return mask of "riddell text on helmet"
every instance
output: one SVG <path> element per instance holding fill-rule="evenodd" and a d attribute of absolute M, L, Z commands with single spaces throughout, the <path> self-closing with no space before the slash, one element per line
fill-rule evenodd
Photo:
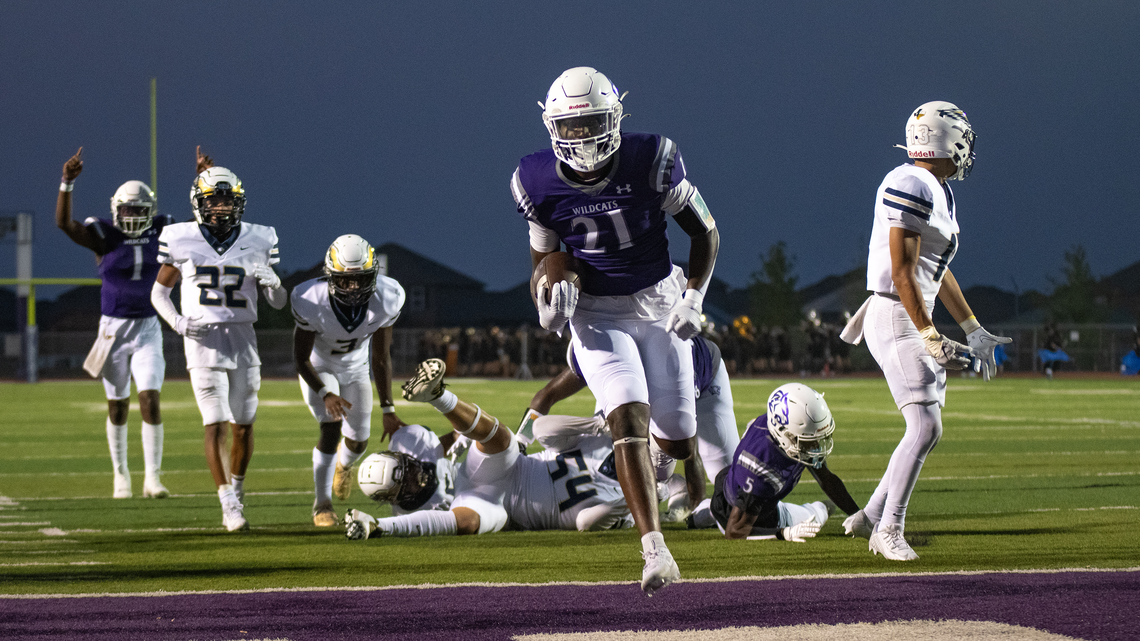
<path fill-rule="evenodd" d="M 936 156 L 934 151 L 920 151 L 909 151 L 908 154 L 910 158 L 932 158 Z"/>

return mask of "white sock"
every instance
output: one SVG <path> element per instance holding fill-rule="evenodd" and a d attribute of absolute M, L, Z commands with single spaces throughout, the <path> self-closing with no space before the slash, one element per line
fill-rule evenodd
<path fill-rule="evenodd" d="M 401 537 L 409 537 L 447 535 L 455 535 L 457 531 L 457 522 L 454 513 L 450 511 L 427 510 L 394 517 L 378 519 L 378 528 L 386 535 Z"/>
<path fill-rule="evenodd" d="M 339 445 L 337 452 L 337 461 L 345 469 L 349 468 L 364 455 L 364 451 L 358 453 L 354 452 L 347 447 L 343 441 Z"/>
<path fill-rule="evenodd" d="M 658 531 L 651 531 L 641 538 L 644 552 L 650 552 L 659 548 L 667 549 L 662 533 Z"/>
<path fill-rule="evenodd" d="M 313 475 L 315 491 L 315 496 L 317 503 L 331 503 L 331 489 L 334 473 L 334 469 L 333 462 L 336 455 L 322 452 L 314 447 L 312 456 L 313 468 Z"/>
<path fill-rule="evenodd" d="M 219 499 L 223 506 L 225 506 L 227 502 L 239 502 L 236 496 L 234 489 L 232 485 L 226 484 L 227 485 L 222 485 L 217 488 Z"/>
<path fill-rule="evenodd" d="M 129 476 L 127 460 L 128 445 L 127 440 L 127 425 L 114 425 L 109 418 L 106 421 L 106 431 L 110 453 L 115 474 L 121 476 Z"/>
<path fill-rule="evenodd" d="M 240 503 L 244 497 L 244 491 L 243 487 L 244 479 L 244 475 L 241 476 L 237 475 L 231 475 L 231 481 L 234 493 Z"/>
<path fill-rule="evenodd" d="M 161 465 L 163 450 L 163 441 L 164 431 L 163 424 L 150 424 L 144 421 L 142 425 L 142 443 L 144 456 L 145 474 L 147 479 L 158 479 L 161 474 Z"/>
<path fill-rule="evenodd" d="M 449 390 L 444 390 L 443 394 L 437 399 L 430 401 L 431 405 L 440 412 L 445 414 L 455 409 L 458 402 L 457 396 Z"/>

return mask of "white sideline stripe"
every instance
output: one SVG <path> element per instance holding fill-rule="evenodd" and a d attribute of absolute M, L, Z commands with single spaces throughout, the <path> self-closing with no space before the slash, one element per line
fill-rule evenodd
<path fill-rule="evenodd" d="M 1058 451 L 1036 452 L 977 452 L 941 453 L 939 457 L 994 456 L 1014 456 L 1023 458 L 1028 455 L 1037 456 L 1071 456 L 1094 455 L 1140 455 L 1140 450 L 1107 450 L 1105 451 Z M 886 453 L 878 454 L 848 454 L 830 455 L 827 460 L 838 459 L 861 458 L 883 458 L 890 455 Z"/>
<path fill-rule="evenodd" d="M 22 456 L 0 457 L 0 461 L 19 461 L 28 460 L 93 459 L 104 460 L 108 457 L 105 453 L 95 454 L 57 455 L 28 455 Z M 312 448 L 283 451 L 268 451 L 264 452 L 260 450 L 256 453 L 260 456 L 287 455 L 294 455 L 311 454 Z M 137 475 L 142 474 L 142 472 L 133 472 L 132 474 Z M 200 439 L 194 439 L 194 443 L 199 443 Z M 165 443 L 168 444 L 172 441 L 166 440 Z M 163 474 L 168 473 L 164 469 Z"/>
<path fill-rule="evenodd" d="M 16 550 L 6 551 L 7 554 L 14 555 L 41 555 L 45 554 L 60 555 L 64 554 L 68 555 L 83 554 L 92 554 L 96 552 L 93 550 L 60 550 Z"/>
<path fill-rule="evenodd" d="M 1080 389 L 1066 390 L 1044 389 L 1029 389 L 1030 393 L 1038 394 L 1059 395 L 1125 395 L 1140 394 L 1140 390 L 1126 389 Z"/>
<path fill-rule="evenodd" d="M 81 566 L 104 565 L 110 565 L 110 562 L 84 561 L 78 561 L 74 562 L 30 562 L 8 563 L 0 563 L 0 567 L 13 567 L 36 566 Z"/>
<path fill-rule="evenodd" d="M 446 584 L 405 584 L 389 586 L 321 587 L 268 588 L 243 590 L 164 591 L 113 593 L 48 594 L 31 595 L 21 594 L 0 594 L 0 599 L 28 600 L 66 598 L 131 597 L 156 597 L 202 595 L 318 592 L 369 592 L 408 589 L 424 589 L 482 587 L 522 587 L 638 585 L 638 581 L 557 581 L 540 583 L 507 582 L 503 583 L 473 582 Z M 762 576 L 749 576 L 714 578 L 680 579 L 675 583 L 707 583 L 831 579 L 856 579 L 876 578 L 1011 575 L 1082 573 L 1125 573 L 1140 572 L 1140 565 L 1126 568 L 1108 568 L 1080 567 L 1055 569 L 951 571 L 939 572 L 891 572 L 856 574 L 833 574 Z"/>
<path fill-rule="evenodd" d="M 1128 471 L 1130 472 L 1109 472 L 1062 474 L 1035 474 L 1001 475 L 953 476 L 923 476 L 919 478 L 924 481 L 951 481 L 974 480 L 1009 479 L 1043 478 L 1078 477 L 1134 476 L 1140 472 Z M 846 479 L 845 482 L 879 482 L 882 477 L 871 477 L 867 478 L 860 478 Z M 815 478 L 802 478 L 799 484 L 816 484 Z"/>
<path fill-rule="evenodd" d="M 51 525 L 50 521 L 44 521 L 40 522 L 20 522 L 0 523 L 0 527 L 26 526 L 30 526 Z"/>
<path fill-rule="evenodd" d="M 26 501 L 57 501 L 80 500 L 96 500 L 105 499 L 110 500 L 108 496 L 104 495 L 96 496 L 45 497 L 22 497 L 21 500 Z M 274 496 L 313 495 L 313 490 L 308 490 L 304 491 L 246 492 L 245 496 Z M 203 493 L 170 494 L 170 498 L 190 498 L 213 497 L 217 496 L 216 492 L 201 492 Z M 0 528 L 5 524 L 0 523 Z M 143 499 L 150 501 L 151 499 Z"/>
<path fill-rule="evenodd" d="M 69 477 L 92 476 L 107 476 L 109 472 L 102 471 L 98 472 L 22 472 L 0 473 L 0 477 Z M 302 467 L 259 469 L 250 470 L 256 474 L 265 473 L 276 473 L 304 471 L 312 473 L 312 466 Z M 183 474 L 208 474 L 208 469 L 196 469 L 190 470 L 162 470 L 162 475 Z"/>

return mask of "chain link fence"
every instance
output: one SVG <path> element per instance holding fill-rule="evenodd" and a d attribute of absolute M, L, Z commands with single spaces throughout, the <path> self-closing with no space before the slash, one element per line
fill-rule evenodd
<path fill-rule="evenodd" d="M 426 358 L 437 357 L 447 361 L 449 375 L 492 377 L 551 377 L 564 367 L 568 335 L 562 338 L 538 328 L 525 327 L 512 330 L 489 328 L 394 329 L 392 352 L 395 379 L 410 375 L 418 362 Z M 864 344 L 852 347 L 840 359 L 828 349 L 818 354 L 812 351 L 810 336 L 795 330 L 789 332 L 788 359 L 774 356 L 766 361 L 733 362 L 730 367 L 734 376 L 804 373 L 810 375 L 876 371 L 876 366 Z M 1057 325 L 1070 361 L 1063 366 L 1069 371 L 1120 372 L 1121 358 L 1135 347 L 1134 326 L 1123 324 L 1066 325 Z M 86 378 L 81 366 L 96 336 L 96 330 L 40 333 L 38 358 L 41 378 Z M 1040 325 L 1004 324 L 987 327 L 992 333 L 1015 338 L 1006 348 L 1005 372 L 1039 372 L 1043 370 L 1038 350 L 1042 348 L 1046 329 Z M 264 378 L 287 378 L 297 376 L 292 357 L 292 330 L 260 330 L 257 335 Z M 22 340 L 20 334 L 4 334 L 0 371 L 1 380 L 23 380 L 20 372 Z M 185 378 L 185 360 L 181 338 L 168 330 L 164 331 L 164 351 L 169 378 Z M 958 327 L 938 327 L 952 337 L 961 337 Z M 732 358 L 733 349 L 727 345 L 721 348 L 727 361 Z"/>

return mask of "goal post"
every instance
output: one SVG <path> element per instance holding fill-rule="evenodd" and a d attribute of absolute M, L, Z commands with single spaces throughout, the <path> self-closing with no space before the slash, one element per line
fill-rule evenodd
<path fill-rule="evenodd" d="M 21 295 L 26 287 L 26 321 L 24 327 L 23 355 L 27 382 L 35 384 L 38 380 L 38 328 L 36 318 L 36 285 L 47 285 L 99 286 L 103 282 L 98 278 L 0 278 L 0 286 L 16 286 Z"/>

